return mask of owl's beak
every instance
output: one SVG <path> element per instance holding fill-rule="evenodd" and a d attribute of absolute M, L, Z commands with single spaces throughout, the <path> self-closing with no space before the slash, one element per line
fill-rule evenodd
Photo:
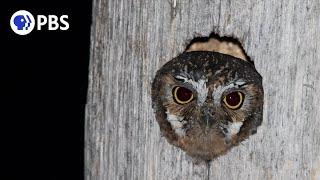
<path fill-rule="evenodd" d="M 205 123 L 205 125 L 209 127 L 213 125 L 216 121 L 214 118 L 214 111 L 213 107 L 204 107 L 202 110 L 201 114 L 201 118 L 204 123 Z"/>

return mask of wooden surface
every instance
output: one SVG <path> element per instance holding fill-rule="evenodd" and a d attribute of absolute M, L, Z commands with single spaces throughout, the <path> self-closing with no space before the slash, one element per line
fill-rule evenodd
<path fill-rule="evenodd" d="M 241 179 L 307 179 L 320 180 L 320 1 L 316 0 L 230 1 L 168 0 L 142 1 L 116 0 L 93 0 L 93 19 L 91 39 L 91 54 L 89 74 L 88 100 L 86 109 L 85 142 L 85 175 L 87 180 L 125 179 L 178 179 L 220 179 L 224 180 Z M 256 135 L 209 164 L 204 163 L 197 165 L 179 149 L 168 144 L 160 134 L 151 105 L 150 89 L 151 82 L 156 72 L 163 64 L 183 51 L 189 40 L 196 36 L 208 36 L 212 31 L 225 35 L 233 35 L 239 38 L 248 54 L 254 60 L 257 70 L 262 74 L 265 93 L 264 120 Z"/>

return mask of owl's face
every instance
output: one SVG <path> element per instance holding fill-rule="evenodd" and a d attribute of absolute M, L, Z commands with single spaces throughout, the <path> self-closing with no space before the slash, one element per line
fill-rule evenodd
<path fill-rule="evenodd" d="M 229 149 L 245 139 L 250 135 L 255 133 L 262 120 L 263 98 L 262 78 L 251 63 L 231 56 L 214 52 L 187 52 L 170 61 L 161 68 L 157 73 L 152 86 L 152 98 L 157 120 L 159 124 L 161 131 L 168 141 L 186 151 L 189 155 L 206 160 L 210 160 L 219 155 L 224 153 Z"/>

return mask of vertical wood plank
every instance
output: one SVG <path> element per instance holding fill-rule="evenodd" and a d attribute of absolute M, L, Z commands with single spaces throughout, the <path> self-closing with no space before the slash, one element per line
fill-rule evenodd
<path fill-rule="evenodd" d="M 88 97 L 86 112 L 85 153 L 85 175 L 88 180 L 121 179 L 315 179 L 320 179 L 320 98 L 319 94 L 320 90 L 320 2 L 316 0 L 264 1 L 220 1 L 174 0 L 160 1 L 94 0 L 93 7 Z M 183 51 L 187 42 L 197 35 L 208 36 L 213 31 L 225 35 L 231 35 L 239 38 L 248 54 L 254 60 L 257 70 L 262 74 L 265 92 L 264 121 L 257 134 L 230 151 L 227 155 L 222 156 L 208 164 L 204 163 L 197 165 L 181 150 L 169 145 L 161 135 L 151 107 L 150 89 L 151 82 L 157 70 L 165 63 Z"/>

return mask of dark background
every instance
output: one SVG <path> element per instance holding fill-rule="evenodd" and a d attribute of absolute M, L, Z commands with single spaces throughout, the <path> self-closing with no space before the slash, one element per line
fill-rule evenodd
<path fill-rule="evenodd" d="M 86 98 L 90 40 L 91 12 L 92 5 L 90 0 L 68 1 L 59 0 L 41 1 L 26 1 L 12 0 L 1 4 L 0 40 L 1 46 L 1 100 L 2 104 L 1 121 L 1 167 L 2 165 L 0 179 L 42 179 L 46 180 L 59 179 L 83 179 L 84 153 L 84 114 Z M 45 15 L 53 14 L 59 17 L 65 14 L 69 16 L 68 21 L 70 28 L 66 31 L 50 31 L 45 28 L 39 32 L 35 29 L 29 34 L 24 36 L 17 35 L 10 29 L 10 16 L 18 10 L 27 10 L 35 17 L 40 14 Z"/>

